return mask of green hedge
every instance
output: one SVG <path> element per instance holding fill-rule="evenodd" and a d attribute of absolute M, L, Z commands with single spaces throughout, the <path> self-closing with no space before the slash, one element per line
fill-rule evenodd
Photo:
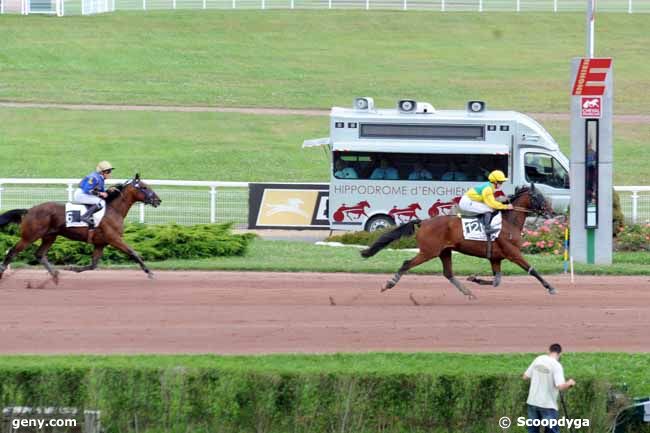
<path fill-rule="evenodd" d="M 139 432 L 354 432 L 446 432 L 495 433 L 499 417 L 506 415 L 513 417 L 524 416 L 527 386 L 520 378 L 509 375 L 353 374 L 315 374 L 259 372 L 186 367 L 146 368 L 126 367 L 26 367 L 0 370 L 0 396 L 3 406 L 65 406 L 101 410 L 102 423 L 107 432 L 135 432 L 137 423 Z M 606 432 L 608 384 L 592 378 L 580 378 L 581 386 L 571 393 L 570 416 L 591 419 L 592 426 L 583 432 Z"/>
<path fill-rule="evenodd" d="M 169 259 L 194 259 L 221 256 L 243 256 L 255 234 L 232 234 L 230 224 L 207 224 L 190 226 L 129 224 L 125 227 L 124 240 L 137 251 L 145 261 L 157 261 Z M 85 264 L 90 263 L 93 247 L 88 244 L 59 237 L 49 252 L 48 257 L 53 264 Z M 19 240 L 18 225 L 11 225 L 0 232 L 0 252 L 4 252 Z M 132 261 L 127 255 L 111 247 L 107 247 L 102 262 L 123 263 Z M 37 263 L 34 255 L 40 241 L 19 255 L 17 259 L 33 264 Z"/>

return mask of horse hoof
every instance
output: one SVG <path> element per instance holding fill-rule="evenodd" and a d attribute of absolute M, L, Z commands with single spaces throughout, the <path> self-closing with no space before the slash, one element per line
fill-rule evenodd
<path fill-rule="evenodd" d="M 557 294 L 557 290 L 555 288 L 551 287 L 549 289 L 548 287 L 548 292 L 550 295 L 554 295 Z"/>
<path fill-rule="evenodd" d="M 467 295 L 468 299 L 468 300 L 473 301 L 479 299 L 473 294 L 471 293 Z"/>
<path fill-rule="evenodd" d="M 154 280 L 155 278 L 154 274 L 151 272 L 150 271 L 147 275 L 150 280 Z"/>

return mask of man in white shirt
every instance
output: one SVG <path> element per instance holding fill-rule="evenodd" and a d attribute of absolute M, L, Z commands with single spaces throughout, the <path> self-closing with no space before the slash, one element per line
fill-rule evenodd
<path fill-rule="evenodd" d="M 549 349 L 549 354 L 538 356 L 531 364 L 523 375 L 524 380 L 531 380 L 527 402 L 529 420 L 558 419 L 558 409 L 557 400 L 560 392 L 575 386 L 576 382 L 572 379 L 565 381 L 563 368 L 560 362 L 562 350 L 560 344 L 552 344 Z M 540 433 L 540 426 L 527 426 L 528 433 Z M 557 425 L 552 428 L 544 430 L 547 432 L 556 433 L 560 432 L 559 427 Z"/>

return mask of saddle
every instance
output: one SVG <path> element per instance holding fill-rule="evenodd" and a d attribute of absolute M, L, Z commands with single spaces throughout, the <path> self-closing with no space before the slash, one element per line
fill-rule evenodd
<path fill-rule="evenodd" d="M 485 228 L 480 215 L 474 214 L 472 215 L 465 213 L 457 215 L 461 218 L 463 231 L 463 236 L 465 240 L 484 241 L 484 242 L 488 240 L 485 232 Z M 490 235 L 490 241 L 496 240 L 500 234 L 502 225 L 502 215 L 499 211 L 492 219 L 490 224 L 492 228 L 496 230 L 495 232 Z"/>
<path fill-rule="evenodd" d="M 81 216 L 85 214 L 88 209 L 91 205 L 74 202 L 67 202 L 65 205 L 65 211 L 66 227 L 70 228 L 77 227 L 89 227 L 89 225 L 81 220 Z M 106 206 L 103 206 L 100 210 L 94 213 L 92 217 L 93 227 L 97 227 L 100 223 L 105 213 Z"/>

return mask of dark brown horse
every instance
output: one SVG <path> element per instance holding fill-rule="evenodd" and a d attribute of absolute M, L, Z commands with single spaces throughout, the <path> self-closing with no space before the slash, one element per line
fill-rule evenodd
<path fill-rule="evenodd" d="M 59 235 L 74 240 L 93 243 L 94 247 L 91 265 L 78 267 L 74 266 L 66 268 L 76 272 L 91 270 L 96 268 L 106 246 L 110 245 L 125 253 L 138 263 L 149 278 L 153 278 L 153 274 L 134 250 L 123 241 L 123 227 L 125 218 L 134 203 L 141 202 L 156 207 L 162 202 L 155 192 L 136 174 L 134 178 L 122 184 L 110 188 L 106 200 L 106 208 L 105 215 L 91 237 L 87 227 L 66 228 L 65 205 L 61 203 L 51 202 L 42 203 L 29 209 L 20 209 L 12 210 L 0 215 L 0 227 L 13 223 L 21 223 L 21 240 L 7 252 L 4 262 L 0 266 L 0 278 L 15 256 L 31 245 L 35 241 L 42 239 L 41 245 L 36 252 L 36 256 L 52 276 L 54 282 L 58 284 L 58 271 L 53 269 L 47 258 L 47 253 Z"/>
<path fill-rule="evenodd" d="M 396 285 L 403 274 L 412 268 L 439 256 L 442 262 L 444 275 L 454 286 L 471 299 L 477 298 L 454 275 L 452 269 L 452 251 L 456 251 L 469 255 L 488 259 L 487 242 L 464 239 L 461 219 L 457 216 L 439 216 L 423 221 L 412 221 L 384 234 L 372 245 L 360 253 L 365 258 L 371 257 L 393 241 L 402 237 L 411 235 L 417 231 L 416 238 L 420 252 L 412 259 L 405 261 L 393 278 L 387 281 L 382 291 L 388 290 Z M 550 294 L 555 294 L 556 290 L 525 260 L 521 252 L 521 234 L 527 214 L 532 213 L 551 215 L 550 207 L 541 193 L 534 186 L 517 189 L 510 200 L 515 210 L 503 211 L 502 229 L 494 244 L 489 258 L 494 276 L 494 281 L 482 280 L 471 276 L 470 280 L 479 284 L 491 284 L 498 287 L 501 280 L 501 262 L 505 259 L 512 261 L 540 281 Z"/>

